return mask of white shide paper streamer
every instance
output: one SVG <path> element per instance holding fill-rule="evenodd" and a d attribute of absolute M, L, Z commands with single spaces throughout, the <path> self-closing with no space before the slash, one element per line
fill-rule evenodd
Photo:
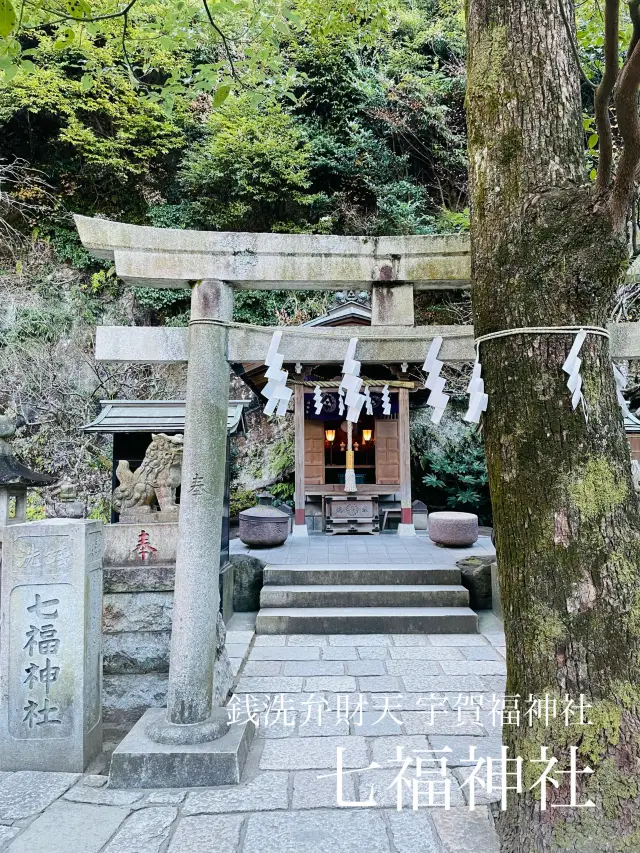
<path fill-rule="evenodd" d="M 265 374 L 268 381 L 261 393 L 268 400 L 264 408 L 264 413 L 269 416 L 275 414 L 280 417 L 286 415 L 288 404 L 292 395 L 292 390 L 286 387 L 288 376 L 288 371 L 282 370 L 284 356 L 278 350 L 282 336 L 282 331 L 275 331 L 272 337 L 267 355 L 264 362 L 268 369 Z"/>
<path fill-rule="evenodd" d="M 423 366 L 423 370 L 428 374 L 424 387 L 430 390 L 430 394 L 426 403 L 434 409 L 430 420 L 435 424 L 439 423 L 450 399 L 449 395 L 444 394 L 445 379 L 439 375 L 444 363 L 437 358 L 444 339 L 440 336 L 433 339 L 428 351 L 426 359 Z"/>

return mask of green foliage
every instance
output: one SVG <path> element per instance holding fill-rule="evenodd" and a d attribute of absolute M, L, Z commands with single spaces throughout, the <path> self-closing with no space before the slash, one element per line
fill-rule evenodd
<path fill-rule="evenodd" d="M 481 523 L 487 523 L 491 517 L 491 510 L 484 450 L 477 434 L 469 432 L 461 441 L 449 441 L 443 448 L 427 452 L 422 459 L 422 466 L 425 473 L 423 480 L 426 490 L 426 503 L 430 510 L 447 508 L 477 513 Z"/>
<path fill-rule="evenodd" d="M 50 306 L 36 307 L 26 307 L 18 309 L 15 320 L 9 328 L 0 330 L 0 347 L 31 339 L 43 342 L 53 342 L 58 340 L 65 334 L 69 334 L 74 322 L 74 316 L 66 305 L 57 305 L 51 304 Z"/>
<path fill-rule="evenodd" d="M 111 501 L 105 498 L 99 498 L 91 508 L 87 515 L 89 519 L 99 520 L 106 524 L 110 523 L 111 519 Z"/>
<path fill-rule="evenodd" d="M 234 488 L 232 487 L 230 491 L 229 508 L 229 514 L 230 518 L 237 518 L 240 512 L 250 508 L 256 504 L 256 496 L 253 491 L 241 488 Z"/>
<path fill-rule="evenodd" d="M 295 461 L 295 445 L 293 435 L 279 440 L 273 443 L 271 450 L 269 461 L 269 469 L 273 476 L 277 478 L 281 478 L 292 473 L 294 469 Z"/>
<path fill-rule="evenodd" d="M 269 487 L 270 492 L 274 498 L 273 505 L 278 506 L 282 504 L 291 504 L 293 500 L 295 489 L 295 485 L 292 481 L 276 483 Z"/>
<path fill-rule="evenodd" d="M 88 23 L 86 17 L 114 10 L 107 0 L 95 0 L 76 16 L 65 4 L 58 12 L 68 20 L 52 21 L 53 7 L 39 8 L 39 23 L 50 22 L 25 37 L 0 40 L 0 130 L 6 150 L 44 172 L 52 187 L 53 205 L 37 222 L 41 236 L 49 238 L 60 259 L 91 272 L 101 268 L 79 245 L 69 211 L 173 228 L 363 234 L 445 232 L 465 229 L 464 34 L 459 0 L 395 0 L 390 5 L 374 0 L 262 0 L 252 8 L 227 0 L 212 5 L 216 23 L 233 41 L 233 70 L 220 35 L 212 29 L 200 0 L 182 0 L 152 7 L 150 0 L 135 0 L 124 34 L 122 18 Z M 144 296 L 136 302 L 145 322 L 182 324 L 183 304 L 150 305 Z M 247 313 L 272 318 L 284 299 L 277 297 L 264 311 L 253 305 Z M 33 26 L 34 5 L 26 5 L 21 26 Z"/>
<path fill-rule="evenodd" d="M 249 95 L 231 96 L 220 109 L 210 113 L 205 125 L 204 137 L 187 152 L 179 176 L 181 184 L 191 201 L 190 220 L 193 226 L 213 230 L 294 230 L 315 198 L 303 194 L 309 185 L 309 145 L 302 130 L 279 104 L 269 103 L 254 106 Z"/>
<path fill-rule="evenodd" d="M 0 124 L 3 128 L 6 143 L 14 154 L 45 170 L 48 178 L 64 189 L 64 196 L 75 210 L 85 212 L 89 204 L 102 213 L 123 214 L 138 222 L 146 207 L 142 185 L 148 182 L 152 164 L 159 168 L 165 156 L 182 144 L 182 135 L 176 123 L 165 115 L 157 105 L 140 97 L 123 69 L 117 67 L 118 57 L 105 48 L 86 47 L 83 51 L 67 51 L 62 55 L 54 49 L 51 37 L 41 36 L 38 46 L 32 50 L 33 70 L 19 70 L 9 84 L 0 84 Z M 83 85 L 78 70 L 90 57 L 104 67 L 104 72 L 88 90 Z"/>
<path fill-rule="evenodd" d="M 28 521 L 38 521 L 46 518 L 46 508 L 39 490 L 30 490 L 27 494 L 26 519 Z"/>
<path fill-rule="evenodd" d="M 160 325 L 182 325 L 182 323 L 173 322 L 187 312 L 190 304 L 190 291 L 186 290 L 151 288 L 133 288 L 137 307 L 141 310 L 147 324 Z"/>

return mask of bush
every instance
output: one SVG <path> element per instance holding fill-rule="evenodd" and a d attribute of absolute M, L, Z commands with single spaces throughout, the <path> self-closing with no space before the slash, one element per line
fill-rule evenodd
<path fill-rule="evenodd" d="M 423 479 L 426 490 L 426 500 L 429 510 L 450 509 L 477 513 L 481 524 L 491 524 L 491 508 L 484 450 L 477 433 L 469 432 L 460 442 L 449 441 L 440 449 L 427 452 L 422 459 L 422 467 L 426 473 Z"/>
<path fill-rule="evenodd" d="M 248 489 L 236 488 L 232 487 L 230 491 L 229 510 L 229 518 L 237 518 L 240 512 L 255 505 L 257 500 L 254 492 Z"/>

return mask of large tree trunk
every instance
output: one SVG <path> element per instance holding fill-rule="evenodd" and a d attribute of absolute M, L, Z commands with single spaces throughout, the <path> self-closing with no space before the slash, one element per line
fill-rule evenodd
<path fill-rule="evenodd" d="M 550 790 L 547 811 L 541 811 L 539 793 L 527 791 L 546 765 L 526 764 L 524 793 L 513 797 L 497 823 L 504 853 L 570 850 L 597 853 L 640 850 L 640 517 L 631 479 L 629 453 L 616 393 L 607 339 L 589 334 L 581 353 L 588 421 L 580 407 L 574 411 L 561 367 L 573 341 L 573 335 L 522 334 L 482 343 L 481 358 L 489 403 L 484 429 L 507 640 L 508 695 L 520 695 L 523 711 L 531 694 L 557 697 L 560 717 L 551 728 L 529 725 L 524 713 L 520 726 L 503 730 L 512 755 L 540 759 L 540 746 L 548 746 L 567 770 L 570 744 L 579 747 L 579 770 L 588 764 L 596 773 L 578 777 L 578 804 L 593 799 L 596 809 L 550 808 L 570 802 L 569 776 L 551 773 L 562 782 L 558 791 Z M 574 21 L 572 6 L 564 0 L 468 0 L 468 121 L 472 216 L 473 300 L 476 335 L 525 326 L 606 325 L 616 287 L 627 257 L 623 226 L 614 221 L 606 196 L 599 197 L 585 177 L 579 76 L 558 2 L 564 2 L 568 21 Z M 576 700 L 585 693 L 592 726 L 565 725 L 562 713 L 566 693 Z"/>

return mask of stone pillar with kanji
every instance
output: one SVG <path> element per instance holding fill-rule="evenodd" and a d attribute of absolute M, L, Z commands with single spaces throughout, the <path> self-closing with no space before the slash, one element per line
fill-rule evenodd
<path fill-rule="evenodd" d="M 11 525 L 4 530 L 1 590 L 0 669 L 0 771 L 27 770 L 81 772 L 102 749 L 102 567 L 103 543 L 101 522 L 65 519 Z"/>

